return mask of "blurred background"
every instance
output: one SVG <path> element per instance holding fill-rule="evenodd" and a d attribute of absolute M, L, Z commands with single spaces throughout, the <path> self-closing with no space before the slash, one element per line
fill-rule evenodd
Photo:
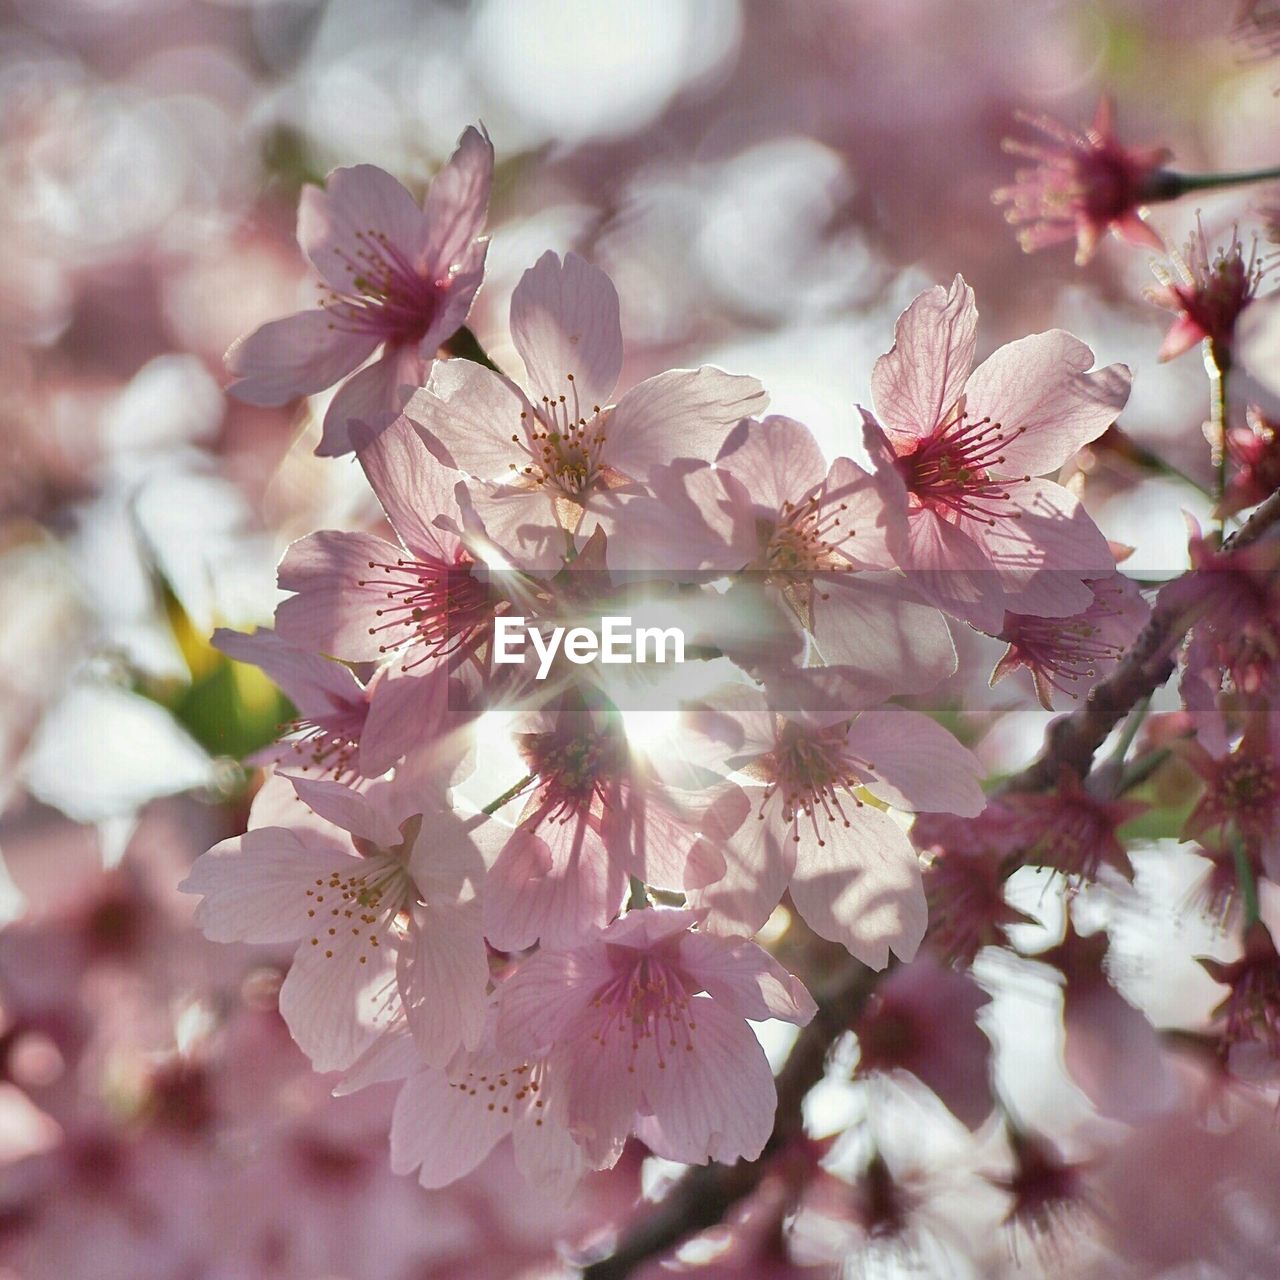
<path fill-rule="evenodd" d="M 264 678 L 209 649 L 211 629 L 270 621 L 276 561 L 289 540 L 318 527 L 357 527 L 375 512 L 358 466 L 312 456 L 325 403 L 265 411 L 226 398 L 221 356 L 233 338 L 311 297 L 293 229 L 299 189 L 339 165 L 371 161 L 419 191 L 469 122 L 484 121 L 499 156 L 488 272 L 471 324 L 500 365 L 510 359 L 505 312 L 514 282 L 545 248 L 579 250 L 611 272 L 622 298 L 627 383 L 666 367 L 711 362 L 762 378 L 777 410 L 807 421 L 830 452 L 859 454 L 856 410 L 900 308 L 921 288 L 962 273 L 977 291 L 982 356 L 1007 340 L 1060 324 L 1138 375 L 1120 426 L 1138 450 L 1105 441 L 1083 458 L 1077 483 L 1107 536 L 1136 548 L 1126 568 L 1155 579 L 1185 564 L 1183 511 L 1206 515 L 1208 386 L 1197 356 L 1156 364 L 1167 316 L 1144 299 L 1153 254 L 1109 242 L 1085 270 L 1065 247 L 1026 257 L 990 196 L 1014 171 L 1001 139 L 1031 136 L 1019 110 L 1085 126 L 1106 91 L 1126 145 L 1168 145 L 1182 171 L 1261 167 L 1280 161 L 1280 62 L 1231 34 L 1240 14 L 1221 0 L 456 0 L 6 0 L 0 7 L 0 963 L 0 1276 L 77 1278 L 552 1276 L 566 1273 L 565 1252 L 605 1241 L 666 1176 L 636 1153 L 564 1207 L 538 1203 L 500 1150 L 467 1182 L 434 1194 L 388 1172 L 385 1136 L 393 1090 L 334 1100 L 290 1042 L 274 1006 L 285 954 L 205 943 L 175 887 L 198 852 L 243 827 L 251 779 L 235 761 L 272 737 L 290 710 Z M 982 695 L 992 652 L 974 643 L 950 696 L 970 710 L 969 738 L 993 770 L 1013 769 L 1033 754 L 1046 718 L 1022 697 Z M 1266 229 L 1267 191 L 1164 205 L 1153 218 L 1171 246 L 1186 239 L 1199 209 L 1210 236 Z M 1007 987 L 1040 1011 L 1047 1049 L 997 1045 L 1012 1090 L 1052 1098 L 1061 1008 L 1029 996 L 1025 974 Z M 1217 989 L 1191 962 L 1159 996 L 1166 1020 L 1202 1018 Z M 966 1254 L 971 1274 L 1036 1273 L 1037 1261 L 989 1241 Z M 1185 809 L 1174 785 L 1148 826 L 1151 839 L 1176 832 Z M 1136 989 L 1155 964 L 1149 921 L 1132 943 Z M 1159 900 L 1181 902 L 1177 873 L 1160 871 Z M 1104 1249 L 1094 1275 L 1129 1273 Z M 1242 373 L 1233 395 L 1269 405 Z"/>

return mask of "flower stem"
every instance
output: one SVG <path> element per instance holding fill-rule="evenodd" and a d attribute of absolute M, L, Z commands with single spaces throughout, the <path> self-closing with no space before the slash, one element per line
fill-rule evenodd
<path fill-rule="evenodd" d="M 1206 342 L 1204 360 L 1210 383 L 1211 401 L 1210 438 L 1211 464 L 1214 470 L 1214 501 L 1218 516 L 1220 535 L 1225 527 L 1225 517 L 1221 514 L 1226 488 L 1226 439 L 1228 406 L 1227 393 L 1227 368 L 1215 352 L 1211 343 Z"/>
<path fill-rule="evenodd" d="M 517 796 L 533 781 L 536 775 L 531 772 L 483 808 L 481 812 L 487 815 L 492 815 Z"/>
<path fill-rule="evenodd" d="M 1150 708 L 1152 695 L 1148 693 L 1137 702 L 1128 715 L 1115 748 L 1110 758 L 1117 767 L 1121 766 Z"/>
<path fill-rule="evenodd" d="M 1231 837 L 1232 848 L 1238 884 L 1241 892 L 1244 916 L 1244 926 L 1246 930 L 1260 919 L 1258 888 L 1243 840 L 1238 831 L 1233 831 Z"/>
<path fill-rule="evenodd" d="M 1280 179 L 1280 166 L 1266 169 L 1248 171 L 1198 174 L 1185 174 L 1164 170 L 1154 176 L 1153 183 L 1159 194 L 1152 199 L 1174 199 L 1193 191 L 1212 190 Z"/>

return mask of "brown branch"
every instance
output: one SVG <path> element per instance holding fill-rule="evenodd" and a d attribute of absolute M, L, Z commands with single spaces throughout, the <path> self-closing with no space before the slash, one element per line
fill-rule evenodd
<path fill-rule="evenodd" d="M 1096 685 L 1085 701 L 1070 714 L 1052 722 L 1047 731 L 1045 748 L 1039 758 L 1024 771 L 1005 781 L 1000 792 L 1041 791 L 1054 785 L 1065 767 L 1082 779 L 1089 771 L 1096 751 L 1112 730 L 1141 699 L 1151 694 L 1173 674 L 1176 651 L 1195 618 L 1167 586 L 1161 591 L 1147 625 L 1130 650 L 1111 673 Z M 1280 520 L 1280 491 L 1260 505 L 1246 523 L 1222 545 L 1225 552 L 1237 551 L 1253 543 Z"/>
<path fill-rule="evenodd" d="M 777 1080 L 778 1100 L 774 1131 L 759 1160 L 727 1166 L 714 1164 L 693 1168 L 660 1204 L 626 1235 L 612 1254 L 585 1267 L 581 1280 L 623 1280 L 645 1261 L 670 1252 L 684 1240 L 723 1221 L 727 1214 L 759 1185 L 772 1158 L 803 1134 L 802 1100 L 822 1076 L 830 1043 L 854 1022 L 881 975 L 853 961 L 816 998 L 818 1012 L 800 1034 Z M 1005 782 L 1002 792 L 1042 790 L 1055 783 L 1064 764 L 1085 776 L 1100 744 L 1141 698 L 1151 693 L 1173 673 L 1175 652 L 1194 619 L 1176 601 L 1176 593 L 1162 594 L 1144 631 L 1112 674 L 1097 685 L 1086 703 L 1050 726 L 1044 753 L 1031 767 Z M 1280 495 L 1270 496 L 1223 546 L 1233 552 L 1254 542 L 1280 520 Z"/>

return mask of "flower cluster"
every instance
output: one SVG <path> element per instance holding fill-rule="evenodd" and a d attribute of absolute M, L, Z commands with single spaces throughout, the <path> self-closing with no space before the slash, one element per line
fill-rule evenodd
<path fill-rule="evenodd" d="M 317 531 L 292 544 L 281 563 L 275 631 L 218 634 L 222 651 L 263 668 L 295 702 L 298 718 L 258 760 L 273 769 L 254 802 L 247 832 L 204 853 L 184 884 L 210 939 L 297 945 L 279 1008 L 316 1070 L 346 1072 L 343 1089 L 404 1078 L 392 1132 L 393 1163 L 437 1187 L 464 1175 L 505 1135 L 531 1181 L 569 1188 L 585 1170 L 613 1166 L 632 1133 L 657 1154 L 688 1163 L 758 1157 L 772 1129 L 774 1081 L 749 1020 L 809 1021 L 813 998 L 754 938 L 784 898 L 813 931 L 875 969 L 913 956 L 927 928 L 923 867 L 896 814 L 978 815 L 985 806 L 979 761 L 935 720 L 892 699 L 935 686 L 957 666 L 950 626 L 971 625 L 1010 642 L 1005 664 L 1030 666 L 1043 698 L 1119 654 L 1136 608 L 1115 580 L 1115 555 L 1075 496 L 1045 477 L 1110 426 L 1128 398 L 1127 369 L 1094 369 L 1090 349 L 1060 330 L 1015 341 L 975 367 L 978 309 L 964 280 L 923 292 L 902 315 L 848 448 L 869 458 L 828 461 L 803 423 L 768 415 L 761 383 L 708 366 L 662 372 L 617 392 L 624 364 L 618 297 L 607 275 L 576 255 L 543 254 L 511 296 L 510 331 L 523 379 L 447 353 L 481 279 L 491 150 L 472 128 L 419 209 L 391 177 L 369 166 L 339 171 L 303 196 L 298 235 L 327 293 L 319 310 L 268 325 L 230 350 L 234 394 L 263 403 L 321 389 L 381 350 L 330 402 L 321 452 L 353 451 L 387 518 L 385 531 Z M 641 664 L 617 675 L 555 655 L 537 673 L 496 660 L 495 620 L 514 617 L 538 633 L 625 610 L 681 623 L 693 650 L 670 686 Z M 488 762 L 500 737 L 525 773 Z"/>

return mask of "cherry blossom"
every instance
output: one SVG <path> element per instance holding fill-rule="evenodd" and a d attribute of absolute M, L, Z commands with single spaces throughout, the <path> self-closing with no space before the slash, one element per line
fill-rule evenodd
<path fill-rule="evenodd" d="M 199 858 L 180 888 L 201 897 L 195 921 L 213 940 L 270 943 L 298 942 L 294 961 L 280 993 L 280 1009 L 294 1037 L 320 1072 L 347 1068 L 403 1007 L 427 1061 L 445 1062 L 461 1044 L 475 1045 L 482 1025 L 488 970 L 475 887 L 481 872 L 480 855 L 463 822 L 430 798 L 417 779 L 374 785 L 362 795 L 331 781 L 292 780 L 301 801 L 289 826 L 261 826 L 217 845 Z"/>
<path fill-rule="evenodd" d="M 483 274 L 487 241 L 481 238 L 492 176 L 493 149 L 486 135 L 472 126 L 463 133 L 455 154 L 429 185 L 422 207 L 390 174 L 370 164 L 338 169 L 329 175 L 325 188 L 305 187 L 299 204 L 298 241 L 320 277 L 320 306 L 267 324 L 233 344 L 225 358 L 235 396 L 254 405 L 280 405 L 300 395 L 315 394 L 346 378 L 327 411 L 319 454 L 340 455 L 352 451 L 351 421 L 381 429 L 399 413 L 408 390 L 421 385 L 439 347 L 464 323 Z M 379 349 L 381 355 L 365 369 L 359 367 Z"/>
<path fill-rule="evenodd" d="M 1105 578 L 1086 581 L 1094 596 L 1091 604 L 1081 612 L 1068 618 L 1051 618 L 1007 612 L 999 637 L 1009 645 L 992 672 L 991 685 L 1023 667 L 1029 672 L 1040 706 L 1052 711 L 1055 691 L 1077 699 L 1088 692 L 1119 660 L 1146 623 L 1151 611 L 1133 582 L 1117 572 Z"/>
<path fill-rule="evenodd" d="M 1175 273 L 1157 265 L 1156 271 L 1162 287 L 1152 290 L 1151 300 L 1177 314 L 1160 348 L 1160 360 L 1174 359 L 1202 341 L 1208 343 L 1218 370 L 1227 371 L 1234 363 L 1235 330 L 1242 313 L 1251 304 L 1271 264 L 1259 258 L 1256 241 L 1246 262 L 1237 227 L 1229 244 L 1211 254 L 1202 224 L 1188 242 L 1184 256 L 1174 259 Z"/>
<path fill-rule="evenodd" d="M 498 1043 L 519 1054 L 546 1054 L 549 1070 L 563 1077 L 562 1114 L 549 1117 L 565 1123 L 589 1162 L 603 1167 L 615 1163 L 633 1130 L 655 1154 L 689 1163 L 757 1158 L 772 1128 L 775 1092 L 767 1060 L 746 1019 L 777 1018 L 803 1026 L 816 1010 L 803 985 L 759 947 L 745 939 L 714 937 L 695 930 L 700 912 L 654 909 L 632 912 L 580 948 L 538 951 L 499 991 Z"/>
<path fill-rule="evenodd" d="M 995 635 L 1006 611 L 1062 618 L 1087 609 L 1093 597 L 1085 581 L 1110 574 L 1116 561 L 1104 538 L 1074 496 L 1052 481 L 1033 478 L 1060 467 L 1078 448 L 1101 435 L 1125 406 L 1131 378 L 1127 367 L 1115 365 L 1091 372 L 1093 353 L 1082 343 L 1060 329 L 1027 337 L 1002 347 L 974 370 L 978 318 L 972 291 L 958 275 L 947 290 L 938 285 L 918 296 L 897 321 L 894 347 L 877 361 L 871 378 L 876 417 L 864 413 L 866 444 L 894 524 L 888 540 L 915 585 L 945 610 Z"/>
<path fill-rule="evenodd" d="M 298 718 L 285 728 L 289 736 L 256 754 L 250 762 L 317 772 L 340 781 L 357 774 L 378 775 L 394 761 L 378 758 L 377 743 L 362 741 L 369 712 L 370 690 L 359 683 L 350 667 L 288 644 L 271 631 L 264 628 L 248 635 L 220 628 L 212 637 L 212 644 L 237 661 L 254 664 L 270 676 L 298 708 Z"/>
<path fill-rule="evenodd" d="M 787 644 L 763 645 L 770 630 L 763 620 L 772 606 L 811 636 L 823 660 L 856 670 L 863 690 L 928 689 L 955 669 L 954 649 L 944 620 L 937 610 L 916 600 L 900 574 L 880 572 L 897 568 L 887 537 L 891 522 L 874 478 L 847 457 L 828 465 L 809 429 L 793 419 L 773 415 L 762 420 L 744 419 L 728 434 L 711 467 L 667 476 L 654 497 L 628 503 L 615 525 L 613 564 L 634 572 L 656 562 L 675 569 L 731 571 L 734 575 L 728 598 L 762 619 L 756 636 L 725 638 L 724 650 L 748 667 L 765 651 L 766 663 L 790 660 Z"/>
<path fill-rule="evenodd" d="M 984 805 L 976 759 L 928 716 L 892 705 L 872 706 L 851 717 L 844 698 L 830 698 L 826 674 L 799 673 L 792 683 L 794 718 L 776 712 L 767 694 L 744 686 L 726 686 L 707 699 L 697 724 L 719 753 L 724 768 L 740 776 L 752 813 L 725 837 L 725 870 L 691 898 L 709 909 L 708 928 L 733 932 L 758 930 L 789 887 L 792 903 L 816 933 L 840 944 L 872 968 L 883 968 L 891 951 L 903 960 L 912 958 L 925 930 L 926 912 L 919 861 L 905 832 L 880 805 L 977 815 Z"/>
<path fill-rule="evenodd" d="M 668 785 L 648 760 L 629 745 L 620 716 L 614 709 L 594 709 L 579 691 L 570 691 L 532 718 L 516 738 L 529 772 L 518 794 L 526 796 L 520 818 L 489 869 L 484 888 L 485 935 L 501 950 L 518 951 L 540 939 L 544 945 L 564 945 L 587 936 L 617 916 L 632 876 L 645 884 L 683 890 L 701 874 L 687 863 L 704 826 L 714 832 L 721 824 L 741 821 L 745 807 L 737 788 L 721 785 L 697 795 Z"/>
<path fill-rule="evenodd" d="M 573 253 L 561 259 L 549 251 L 523 275 L 511 299 L 511 335 L 526 370 L 527 394 L 512 381 L 471 362 L 455 361 L 436 366 L 426 387 L 411 399 L 407 412 L 442 459 L 468 474 L 472 499 L 491 536 L 519 568 L 554 569 L 606 519 L 616 490 L 645 483 L 653 469 L 683 457 L 710 462 L 733 423 L 764 406 L 764 393 L 756 379 L 731 375 L 712 367 L 667 371 L 637 384 L 612 403 L 623 360 L 617 293 L 606 275 Z"/>
<path fill-rule="evenodd" d="M 1162 167 L 1171 154 L 1167 148 L 1126 148 L 1115 138 L 1110 101 L 1102 98 L 1090 128 L 1080 132 L 1043 116 L 1023 118 L 1050 141 L 1035 145 L 1006 139 L 1005 150 L 1033 161 L 1034 166 L 1017 171 L 1013 185 L 994 192 L 995 202 L 1007 205 L 1006 218 L 1021 229 L 1018 238 L 1027 253 L 1074 238 L 1077 244 L 1076 264 L 1086 265 L 1109 230 L 1131 244 L 1162 249 L 1163 241 L 1142 217 L 1142 205 L 1168 196 L 1162 185 Z"/>

